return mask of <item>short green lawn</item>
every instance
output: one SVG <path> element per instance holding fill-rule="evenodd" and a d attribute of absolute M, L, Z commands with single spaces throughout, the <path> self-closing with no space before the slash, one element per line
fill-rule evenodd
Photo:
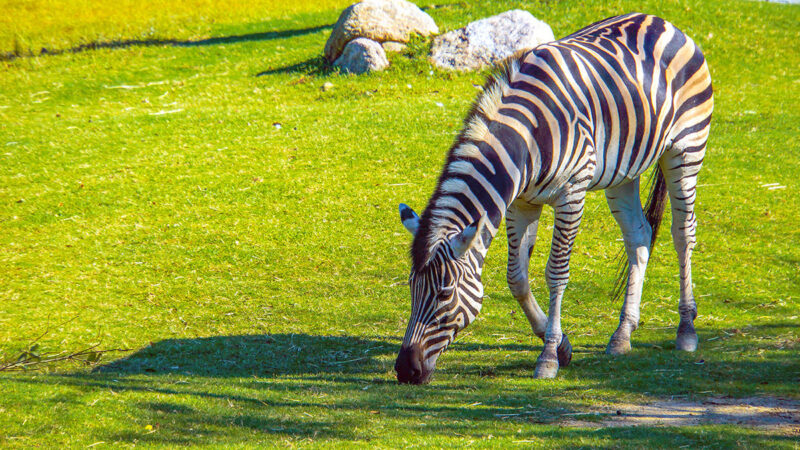
<path fill-rule="evenodd" d="M 18 2 L 0 1 L 4 10 L 14 12 L 15 33 L 0 33 L 3 53 L 27 41 L 22 56 L 41 45 L 57 55 L 5 59 L 0 76 L 0 361 L 13 360 L 41 333 L 40 352 L 71 351 L 100 342 L 100 349 L 128 348 L 132 352 L 105 354 L 95 369 L 63 363 L 29 373 L 0 373 L 0 446 L 83 447 L 91 445 L 270 445 L 479 446 L 516 445 L 531 447 L 621 446 L 796 447 L 797 433 L 728 425 L 664 428 L 564 427 L 563 420 L 619 403 L 646 403 L 669 398 L 760 397 L 800 398 L 800 287 L 800 229 L 797 224 L 800 103 L 800 7 L 750 1 L 650 2 L 482 2 L 480 6 L 444 1 L 427 9 L 443 31 L 519 6 L 551 24 L 558 37 L 604 17 L 635 10 L 657 14 L 675 23 L 704 48 L 714 79 L 716 105 L 710 145 L 698 192 L 699 242 L 694 258 L 700 350 L 692 355 L 674 351 L 678 293 L 677 261 L 667 232 L 663 234 L 649 266 L 640 328 L 629 356 L 612 358 L 602 352 L 617 323 L 620 305 L 609 301 L 620 237 L 601 192 L 591 195 L 572 265 L 573 275 L 564 303 L 563 324 L 576 350 L 572 364 L 550 382 L 531 379 L 540 346 L 505 285 L 505 238 L 495 239 L 484 273 L 487 295 L 482 314 L 441 359 L 433 382 L 427 386 L 397 386 L 392 367 L 409 312 L 407 234 L 396 217 L 400 201 L 422 210 L 438 176 L 440 166 L 484 75 L 440 72 L 423 60 L 425 43 L 416 43 L 406 55 L 393 55 L 388 71 L 360 77 L 343 76 L 320 65 L 322 48 L 344 2 L 329 1 L 316 8 L 264 0 L 224 11 L 204 1 L 168 14 L 159 1 L 140 1 L 130 23 L 116 10 L 97 20 L 91 10 L 75 20 L 87 26 L 85 35 L 54 19 L 37 28 L 36 12 L 19 9 Z M 533 255 L 534 295 L 547 298 L 542 276 L 552 221 L 548 216 L 540 228 L 540 242 Z M 91 43 L 148 38 L 154 41 L 73 52 L 66 50 Z"/>

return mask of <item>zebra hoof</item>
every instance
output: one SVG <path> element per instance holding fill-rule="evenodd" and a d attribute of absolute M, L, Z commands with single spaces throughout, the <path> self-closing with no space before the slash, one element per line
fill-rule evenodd
<path fill-rule="evenodd" d="M 606 353 L 610 355 L 622 355 L 626 354 L 630 352 L 632 348 L 629 340 L 616 339 L 612 337 L 608 344 L 606 349 Z"/>
<path fill-rule="evenodd" d="M 605 352 L 610 355 L 621 355 L 629 353 L 631 350 L 630 335 L 630 331 L 621 325 L 615 332 L 610 339 Z"/>
<path fill-rule="evenodd" d="M 676 342 L 676 349 L 683 351 L 692 352 L 696 351 L 698 344 L 698 338 L 692 322 L 687 320 L 681 320 L 678 328 Z"/>
<path fill-rule="evenodd" d="M 536 366 L 534 373 L 534 379 L 551 379 L 556 377 L 558 371 L 559 365 L 558 361 L 546 360 L 538 360 Z"/>
<path fill-rule="evenodd" d="M 572 355 L 572 347 L 568 339 L 568 335 L 563 333 L 561 342 L 557 349 L 557 353 L 558 363 L 560 367 L 564 367 L 568 366 L 571 361 Z"/>
<path fill-rule="evenodd" d="M 698 344 L 698 338 L 696 334 L 685 334 L 681 335 L 678 335 L 676 341 L 676 349 L 683 351 L 692 352 L 696 351 Z"/>

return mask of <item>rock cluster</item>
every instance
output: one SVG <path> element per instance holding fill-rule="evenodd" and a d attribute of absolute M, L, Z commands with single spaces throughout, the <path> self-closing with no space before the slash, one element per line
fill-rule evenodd
<path fill-rule="evenodd" d="M 348 7 L 341 13 L 325 46 L 324 53 L 328 61 L 345 72 L 358 74 L 385 69 L 389 64 L 386 53 L 402 51 L 412 35 L 430 36 L 438 34 L 439 30 L 432 18 L 414 4 L 406 0 L 363 0 Z M 454 70 L 474 70 L 497 63 L 519 51 L 532 48 L 555 39 L 549 26 L 528 12 L 520 10 L 512 10 L 501 14 L 470 23 L 465 27 L 434 38 L 429 60 L 437 67 Z"/>
<path fill-rule="evenodd" d="M 347 72 L 360 73 L 370 70 L 380 70 L 389 65 L 384 52 L 402 50 L 404 43 L 409 41 L 412 35 L 417 34 L 424 36 L 438 34 L 439 30 L 431 17 L 408 0 L 364 0 L 346 8 L 341 14 L 325 46 L 324 53 L 328 61 Z M 359 61 L 353 58 L 358 54 L 369 55 L 369 60 Z M 347 48 L 356 40 L 360 41 L 351 51 Z M 364 43 L 371 40 L 375 45 Z"/>

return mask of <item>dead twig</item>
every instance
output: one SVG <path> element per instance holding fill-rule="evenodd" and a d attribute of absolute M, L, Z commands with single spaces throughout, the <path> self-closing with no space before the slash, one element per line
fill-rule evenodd
<path fill-rule="evenodd" d="M 100 359 L 103 354 L 113 352 L 127 352 L 131 349 L 102 349 L 98 350 L 100 343 L 88 347 L 74 352 L 42 353 L 37 353 L 38 345 L 35 344 L 27 350 L 22 352 L 16 360 L 3 363 L 0 363 L 0 372 L 7 371 L 24 371 L 36 366 L 63 361 L 69 361 L 92 366 L 98 364 Z"/>
<path fill-rule="evenodd" d="M 98 343 L 73 352 L 64 351 L 58 352 L 41 352 L 39 349 L 39 341 L 49 333 L 51 329 L 48 323 L 46 330 L 27 345 L 27 350 L 25 350 L 14 360 L 4 361 L 0 361 L 0 372 L 9 371 L 25 371 L 29 369 L 51 363 L 66 361 L 92 366 L 97 365 L 103 354 L 113 352 L 127 352 L 131 349 L 98 349 L 101 343 Z M 76 316 L 56 326 L 63 325 L 76 319 L 79 316 Z"/>

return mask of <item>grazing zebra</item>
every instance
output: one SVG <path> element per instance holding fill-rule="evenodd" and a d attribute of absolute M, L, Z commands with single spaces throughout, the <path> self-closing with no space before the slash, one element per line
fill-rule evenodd
<path fill-rule="evenodd" d="M 630 335 L 637 327 L 644 274 L 668 194 L 672 210 L 672 234 L 680 265 L 680 292 L 677 349 L 694 352 L 698 343 L 693 323 L 696 313 L 689 262 L 695 242 L 696 219 L 694 212 L 696 181 L 704 156 L 713 105 L 711 80 L 703 54 L 693 41 L 666 20 L 649 15 L 634 13 L 603 20 L 555 42 L 546 43 L 509 59 L 497 74 L 490 77 L 465 121 L 464 128 L 450 150 L 436 188 L 421 218 L 406 205 L 400 205 L 401 222 L 414 236 L 411 248 L 412 267 L 409 280 L 412 299 L 411 317 L 395 367 L 399 382 L 416 384 L 428 382 L 440 354 L 480 312 L 483 294 L 481 275 L 485 254 L 504 217 L 508 236 L 508 285 L 527 316 L 534 333 L 544 340 L 544 348 L 536 363 L 535 378 L 551 378 L 571 360 L 571 347 L 560 326 L 562 296 L 569 277 L 569 258 L 582 216 L 586 191 L 604 189 L 609 207 L 622 232 L 628 262 L 626 290 L 619 324 L 606 349 L 612 355 L 630 351 Z M 548 316 L 543 313 L 530 292 L 528 265 L 543 204 L 551 205 L 555 214 L 552 245 L 544 276 L 550 293 Z M 657 162 L 655 177 L 645 211 L 639 199 L 640 175 Z"/>

